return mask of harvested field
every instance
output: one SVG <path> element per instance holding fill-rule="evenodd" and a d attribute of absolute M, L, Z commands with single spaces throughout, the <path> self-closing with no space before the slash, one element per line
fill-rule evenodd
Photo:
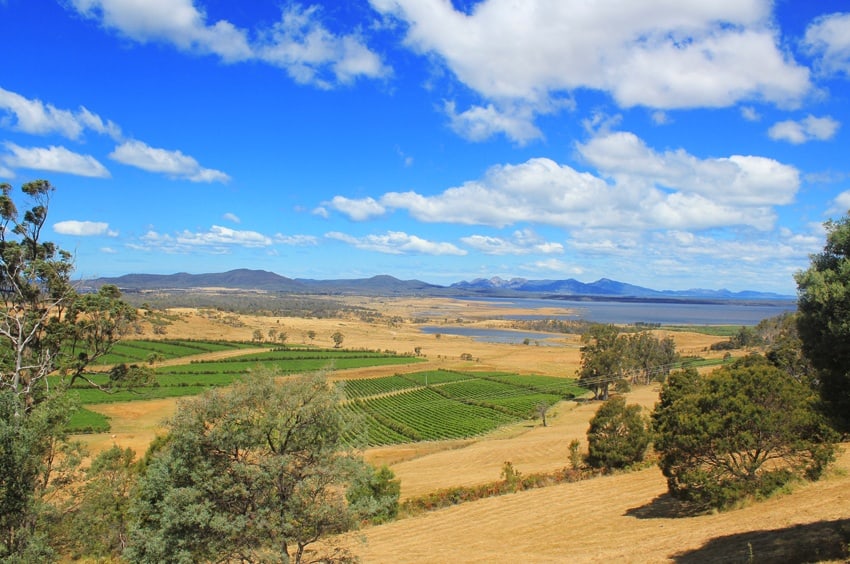
<path fill-rule="evenodd" d="M 803 554 L 810 560 L 842 559 L 840 536 L 850 539 L 850 456 L 844 452 L 830 477 L 817 483 L 798 486 L 794 492 L 734 511 L 694 517 L 681 517 L 665 494 L 665 481 L 657 468 L 538 489 L 465 504 L 366 529 L 337 540 L 352 549 L 365 562 L 716 562 L 786 562 L 788 555 Z M 505 309 L 447 299 L 409 300 L 345 298 L 353 304 L 381 311 L 385 320 L 368 322 L 357 319 L 306 319 L 285 317 L 239 316 L 239 328 L 190 310 L 178 310 L 166 336 L 191 336 L 198 339 L 251 340 L 254 330 L 287 332 L 287 342 L 332 346 L 330 335 L 337 330 L 344 334 L 344 347 L 412 352 L 418 347 L 427 362 L 416 365 L 372 367 L 333 373 L 335 379 L 375 377 L 429 369 L 490 370 L 572 377 L 581 361 L 577 335 L 551 335 L 556 346 L 512 345 L 484 343 L 453 335 L 425 335 L 411 319 L 429 316 L 429 322 L 504 327 Z M 588 422 L 599 405 L 588 401 L 563 401 L 550 410 L 548 426 L 529 421 L 512 425 L 477 439 L 425 442 L 370 449 L 363 454 L 374 464 L 388 464 L 401 481 L 403 499 L 453 486 L 482 484 L 499 480 L 503 464 L 508 461 L 521 473 L 551 472 L 568 465 L 568 443 L 575 438 L 584 443 Z M 114 428 L 109 434 L 84 436 L 94 451 L 116 444 L 142 452 L 177 406 L 174 399 L 96 405 L 91 408 L 110 417 Z M 679 331 L 671 333 L 681 353 L 711 357 L 706 348 L 723 338 Z M 651 409 L 657 399 L 658 385 L 633 389 L 627 400 Z M 316 331 L 315 341 L 309 340 L 308 331 Z M 464 353 L 474 360 L 460 360 Z"/>

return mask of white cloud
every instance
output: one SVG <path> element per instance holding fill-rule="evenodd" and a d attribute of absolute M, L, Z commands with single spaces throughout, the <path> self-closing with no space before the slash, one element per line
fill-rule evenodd
<path fill-rule="evenodd" d="M 293 246 L 314 246 L 318 244 L 318 241 L 317 237 L 309 235 L 286 235 L 278 233 L 274 237 L 274 242 L 276 243 Z"/>
<path fill-rule="evenodd" d="M 13 168 L 23 168 L 71 174 L 79 176 L 105 178 L 110 176 L 109 171 L 92 156 L 79 154 L 60 146 L 51 146 L 47 148 L 25 148 L 7 141 L 4 146 L 12 154 L 0 155 L 0 160 L 7 166 Z"/>
<path fill-rule="evenodd" d="M 183 254 L 195 252 L 204 252 L 212 254 L 228 254 L 233 247 L 254 248 L 263 248 L 272 245 L 273 239 L 257 232 L 245 230 L 235 230 L 220 226 L 214 225 L 207 231 L 195 232 L 184 230 L 173 235 L 165 234 L 150 230 L 141 237 L 139 243 L 129 243 L 128 247 L 136 250 L 166 252 L 172 254 Z"/>
<path fill-rule="evenodd" d="M 808 70 L 792 61 L 781 47 L 772 21 L 771 4 L 762 0 L 722 0 L 714 2 L 673 2 L 657 0 L 624 3 L 617 0 L 603 0 L 591 3 L 580 0 L 485 0 L 474 5 L 469 14 L 456 10 L 451 3 L 443 0 L 370 0 L 373 7 L 383 14 L 407 25 L 405 44 L 419 53 L 438 56 L 460 81 L 490 101 L 523 101 L 532 105 L 544 102 L 557 94 L 585 88 L 608 92 L 621 107 L 644 106 L 660 109 L 730 106 L 742 100 L 753 99 L 785 105 L 798 103 L 810 89 Z"/>
<path fill-rule="evenodd" d="M 679 191 L 684 195 L 693 195 L 710 198 L 719 204 L 753 206 L 780 205 L 791 203 L 799 187 L 799 170 L 766 157 L 734 155 L 723 158 L 700 159 L 681 150 L 657 152 L 650 148 L 634 134 L 629 132 L 615 132 L 595 137 L 585 144 L 579 144 L 578 149 L 582 157 L 604 174 L 615 178 L 620 185 L 643 181 Z"/>
<path fill-rule="evenodd" d="M 151 147 L 140 141 L 130 140 L 116 147 L 109 157 L 118 162 L 152 172 L 162 173 L 175 178 L 183 178 L 195 182 L 227 182 L 231 178 L 225 173 L 217 170 L 204 168 L 193 158 L 178 150 L 172 151 Z"/>
<path fill-rule="evenodd" d="M 544 272 L 555 273 L 561 275 L 578 276 L 583 275 L 585 271 L 582 267 L 557 259 L 552 258 L 535 262 L 525 266 L 526 269 L 535 272 Z"/>
<path fill-rule="evenodd" d="M 771 139 L 787 141 L 793 144 L 800 144 L 814 140 L 828 140 L 833 138 L 841 124 L 830 116 L 820 118 L 810 115 L 800 121 L 788 120 L 776 123 L 768 130 L 768 134 Z"/>
<path fill-rule="evenodd" d="M 363 221 L 383 215 L 386 211 L 385 207 L 370 197 L 362 199 L 351 199 L 340 196 L 335 196 L 330 202 L 326 202 L 325 205 L 346 215 L 351 219 L 355 221 Z M 315 213 L 322 215 L 317 209 Z M 323 207 L 318 209 L 326 209 Z M 322 216 L 327 218 L 327 215 Z"/>
<path fill-rule="evenodd" d="M 239 224 L 241 223 L 241 219 L 235 214 L 230 212 L 226 212 L 228 213 L 223 214 L 222 218 L 233 223 Z"/>
<path fill-rule="evenodd" d="M 387 76 L 390 72 L 378 56 L 367 47 L 361 38 L 356 35 L 337 36 L 326 29 L 318 20 L 319 11 L 317 7 L 302 9 L 294 4 L 284 10 L 280 21 L 262 34 L 264 40 L 255 46 L 256 55 L 259 59 L 284 69 L 296 82 L 313 84 L 328 89 L 336 83 L 347 84 L 359 77 L 378 78 Z"/>
<path fill-rule="evenodd" d="M 502 227 L 524 223 L 550 225 L 568 229 L 607 228 L 696 230 L 734 226 L 749 226 L 762 230 L 771 230 L 777 218 L 773 207 L 792 203 L 801 183 L 798 169 L 769 158 L 746 155 L 701 159 L 682 150 L 655 151 L 631 132 L 602 133 L 577 147 L 579 154 L 598 170 L 598 175 L 579 171 L 546 158 L 534 158 L 517 165 L 498 165 L 490 168 L 481 179 L 471 180 L 433 195 L 425 195 L 414 192 L 390 192 L 375 200 L 356 200 L 375 212 L 359 212 L 355 215 L 364 220 L 389 210 L 406 210 L 419 221 Z M 472 238 L 468 243 L 493 250 L 505 244 L 500 241 Z"/>
<path fill-rule="evenodd" d="M 827 211 L 827 214 L 832 215 L 841 215 L 850 212 L 850 189 L 837 195 L 834 199 L 831 206 Z"/>
<path fill-rule="evenodd" d="M 513 108 L 509 110 L 497 109 L 492 103 L 486 107 L 474 106 L 467 110 L 458 113 L 454 102 L 445 102 L 444 109 L 450 120 L 450 126 L 459 135 L 472 141 L 483 141 L 499 133 L 520 144 L 524 144 L 532 140 L 540 138 L 544 135 L 533 123 L 533 113 L 528 108 Z"/>
<path fill-rule="evenodd" d="M 547 242 L 539 238 L 533 231 L 527 229 L 520 231 L 515 231 L 511 240 L 498 237 L 475 235 L 461 238 L 462 242 L 472 248 L 485 254 L 498 255 L 554 254 L 563 253 L 564 247 L 561 243 Z"/>
<path fill-rule="evenodd" d="M 429 241 L 416 236 L 400 232 L 390 231 L 383 235 L 368 235 L 360 238 L 339 232 L 328 232 L 325 237 L 346 243 L 359 249 L 397 255 L 404 254 L 445 255 L 453 255 L 462 256 L 468 253 L 450 243 Z"/>
<path fill-rule="evenodd" d="M 821 73 L 850 75 L 850 13 L 835 13 L 816 18 L 807 28 L 802 44 L 805 49 L 813 56 L 818 57 L 817 66 Z"/>
<path fill-rule="evenodd" d="M 740 109 L 741 115 L 744 119 L 751 122 L 756 122 L 761 120 L 761 116 L 755 108 L 751 106 L 742 106 Z"/>
<path fill-rule="evenodd" d="M 215 54 L 227 61 L 238 61 L 250 58 L 251 54 L 244 31 L 223 20 L 211 25 L 207 24 L 205 14 L 194 6 L 192 0 L 148 0 L 141 2 L 134 0 L 70 0 L 73 7 L 82 15 L 99 21 L 105 27 L 117 30 L 126 36 L 140 42 L 163 41 L 174 45 L 181 50 Z"/>
<path fill-rule="evenodd" d="M 282 68 L 297 82 L 314 84 L 322 88 L 328 88 L 336 84 L 348 84 L 359 77 L 378 78 L 387 76 L 391 70 L 382 63 L 379 56 L 369 49 L 362 38 L 355 34 L 336 35 L 326 29 L 320 21 L 319 9 L 314 7 L 303 9 L 294 4 L 283 8 L 280 21 L 267 29 L 242 30 L 227 20 L 210 23 L 206 13 L 190 0 L 71 0 L 72 6 L 83 16 L 99 21 L 102 25 L 138 42 L 159 42 L 170 44 L 183 51 L 217 56 L 227 63 L 262 61 Z"/>
<path fill-rule="evenodd" d="M 6 113 L 7 117 L 0 119 L 0 125 L 13 128 L 30 134 L 43 135 L 56 133 L 70 139 L 78 139 L 86 128 L 101 134 L 105 134 L 114 139 L 119 139 L 121 135 L 120 128 L 113 122 L 104 120 L 84 107 L 80 107 L 78 111 L 74 112 L 56 107 L 36 99 L 30 100 L 19 94 L 0 88 L 0 110 Z"/>
<path fill-rule="evenodd" d="M 104 222 L 80 221 L 76 220 L 59 221 L 53 225 L 53 230 L 57 233 L 66 235 L 83 236 L 100 236 L 104 235 L 112 237 L 118 236 L 118 232 L 109 229 L 109 224 Z"/>

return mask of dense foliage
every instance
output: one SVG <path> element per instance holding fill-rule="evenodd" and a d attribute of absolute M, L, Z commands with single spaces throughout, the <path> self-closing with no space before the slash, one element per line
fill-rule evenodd
<path fill-rule="evenodd" d="M 58 452 L 65 447 L 64 431 L 71 409 L 64 391 L 78 379 L 85 379 L 85 368 L 100 356 L 107 354 L 116 340 L 128 330 L 135 317 L 135 310 L 122 302 L 116 287 L 104 286 L 98 293 L 79 295 L 70 282 L 73 266 L 71 254 L 41 240 L 53 186 L 44 179 L 22 185 L 22 192 L 32 206 L 21 215 L 12 198 L 10 184 L 0 184 L 0 560 L 43 561 L 49 553 L 47 544 L 36 529 L 42 499 L 52 486 L 57 469 Z M 50 384 L 50 374 L 58 374 L 60 379 Z"/>
<path fill-rule="evenodd" d="M 658 338 L 646 331 L 634 333 L 621 333 L 617 326 L 608 324 L 594 324 L 582 335 L 581 364 L 578 375 L 579 385 L 593 390 L 595 399 L 607 400 L 612 385 L 621 390 L 627 390 L 629 383 L 648 383 L 653 380 L 664 380 L 678 358 L 672 337 Z"/>
<path fill-rule="evenodd" d="M 798 328 L 804 354 L 818 371 L 819 389 L 823 400 L 833 416 L 846 429 L 850 430 L 850 216 L 846 215 L 838 221 L 830 221 L 825 224 L 827 235 L 825 247 L 821 253 L 812 256 L 810 268 L 795 275 L 798 291 Z"/>
<path fill-rule="evenodd" d="M 624 396 L 615 396 L 603 403 L 591 420 L 587 434 L 588 446 L 587 463 L 593 468 L 615 469 L 625 467 L 643 460 L 650 441 L 650 435 L 647 418 L 643 415 L 640 405 L 627 405 Z"/>
<path fill-rule="evenodd" d="M 391 515 L 398 498 L 386 474 L 370 479 L 371 469 L 345 445 L 344 438 L 352 436 L 347 412 L 336 408 L 339 398 L 321 374 L 276 382 L 269 374 L 256 374 L 227 390 L 214 390 L 183 404 L 169 424 L 168 439 L 152 454 L 141 478 L 131 510 L 130 544 L 125 556 L 132 562 L 183 562 L 237 560 L 301 561 L 306 547 L 323 536 L 348 530 L 360 520 Z M 346 499 L 346 488 L 355 483 L 355 491 Z"/>
<path fill-rule="evenodd" d="M 760 356 L 749 356 L 702 378 L 694 369 L 673 373 L 663 387 L 659 401 L 652 415 L 655 434 L 655 449 L 660 457 L 659 463 L 672 495 L 701 507 L 728 507 L 745 497 L 767 495 L 798 476 L 816 480 L 831 460 L 834 452 L 832 432 L 816 409 L 811 390 Z"/>

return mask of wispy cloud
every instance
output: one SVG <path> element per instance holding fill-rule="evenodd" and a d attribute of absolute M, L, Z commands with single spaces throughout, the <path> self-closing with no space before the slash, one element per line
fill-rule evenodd
<path fill-rule="evenodd" d="M 383 235 L 369 235 L 362 237 L 356 237 L 340 232 L 328 232 L 324 237 L 346 243 L 359 249 L 397 255 L 404 254 L 449 255 L 466 256 L 467 252 L 450 243 L 429 241 L 420 237 L 402 232 L 390 231 Z"/>
<path fill-rule="evenodd" d="M 547 242 L 538 237 L 532 230 L 515 231 L 510 239 L 490 236 L 476 235 L 461 238 L 462 242 L 475 250 L 492 255 L 515 255 L 538 254 L 562 254 L 565 248 L 561 243 Z"/>
<path fill-rule="evenodd" d="M 833 139 L 841 124 L 830 116 L 825 116 L 820 118 L 810 115 L 798 121 L 790 120 L 782 121 L 775 124 L 768 130 L 768 134 L 771 139 L 785 141 L 795 144 L 800 144 L 815 140 L 820 141 Z"/>
<path fill-rule="evenodd" d="M 214 169 L 204 168 L 192 157 L 184 154 L 178 150 L 169 150 L 151 147 L 140 141 L 131 140 L 119 145 L 109 156 L 112 160 L 150 172 L 162 173 L 175 178 L 182 178 L 195 182 L 220 182 L 224 183 L 229 181 L 230 177 L 225 173 Z"/>
<path fill-rule="evenodd" d="M 382 78 L 392 72 L 357 33 L 337 34 L 331 32 L 323 25 L 319 7 L 302 8 L 296 4 L 290 4 L 282 9 L 280 20 L 266 28 L 243 29 L 226 20 L 210 23 L 206 13 L 191 0 L 149 0 L 145 2 L 135 2 L 124 0 L 71 0 L 71 6 L 82 15 L 97 21 L 104 27 L 140 43 L 153 42 L 169 44 L 182 51 L 204 55 L 219 56 L 224 63 L 259 61 L 281 68 L 296 82 L 310 84 L 323 88 L 350 83 L 358 78 Z"/>
<path fill-rule="evenodd" d="M 25 148 L 7 141 L 4 146 L 9 153 L 4 155 L 0 154 L 0 160 L 7 166 L 13 168 L 21 168 L 71 174 L 79 176 L 101 178 L 111 177 L 109 171 L 99 162 L 94 157 L 73 152 L 62 146 L 58 146 Z"/>
<path fill-rule="evenodd" d="M 19 94 L 0 88 L 0 111 L 6 114 L 6 118 L 0 117 L 0 125 L 30 134 L 38 135 L 57 134 L 73 140 L 78 140 L 86 129 L 90 130 L 100 134 L 104 134 L 116 140 L 120 139 L 121 135 L 120 127 L 112 121 L 104 119 L 82 106 L 76 111 L 61 109 L 37 99 L 28 99 Z"/>

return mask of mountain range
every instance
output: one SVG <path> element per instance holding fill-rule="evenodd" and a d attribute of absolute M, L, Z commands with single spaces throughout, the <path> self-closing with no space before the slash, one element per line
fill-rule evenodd
<path fill-rule="evenodd" d="M 338 279 L 330 280 L 294 279 L 263 270 L 237 269 L 221 273 L 196 274 L 180 273 L 166 275 L 144 274 L 129 274 L 117 277 L 92 279 L 81 282 L 82 289 L 95 289 L 105 284 L 114 284 L 125 292 L 146 291 L 183 291 L 195 289 L 223 289 L 307 294 L 401 296 L 424 296 L 535 297 L 590 299 L 625 299 L 645 301 L 669 300 L 793 300 L 794 296 L 755 291 L 733 292 L 725 289 L 655 290 L 605 278 L 587 284 L 574 279 L 556 280 L 532 280 L 521 278 L 504 279 L 497 277 L 458 282 L 445 287 L 416 280 L 401 280 L 385 274 L 361 279 Z"/>

